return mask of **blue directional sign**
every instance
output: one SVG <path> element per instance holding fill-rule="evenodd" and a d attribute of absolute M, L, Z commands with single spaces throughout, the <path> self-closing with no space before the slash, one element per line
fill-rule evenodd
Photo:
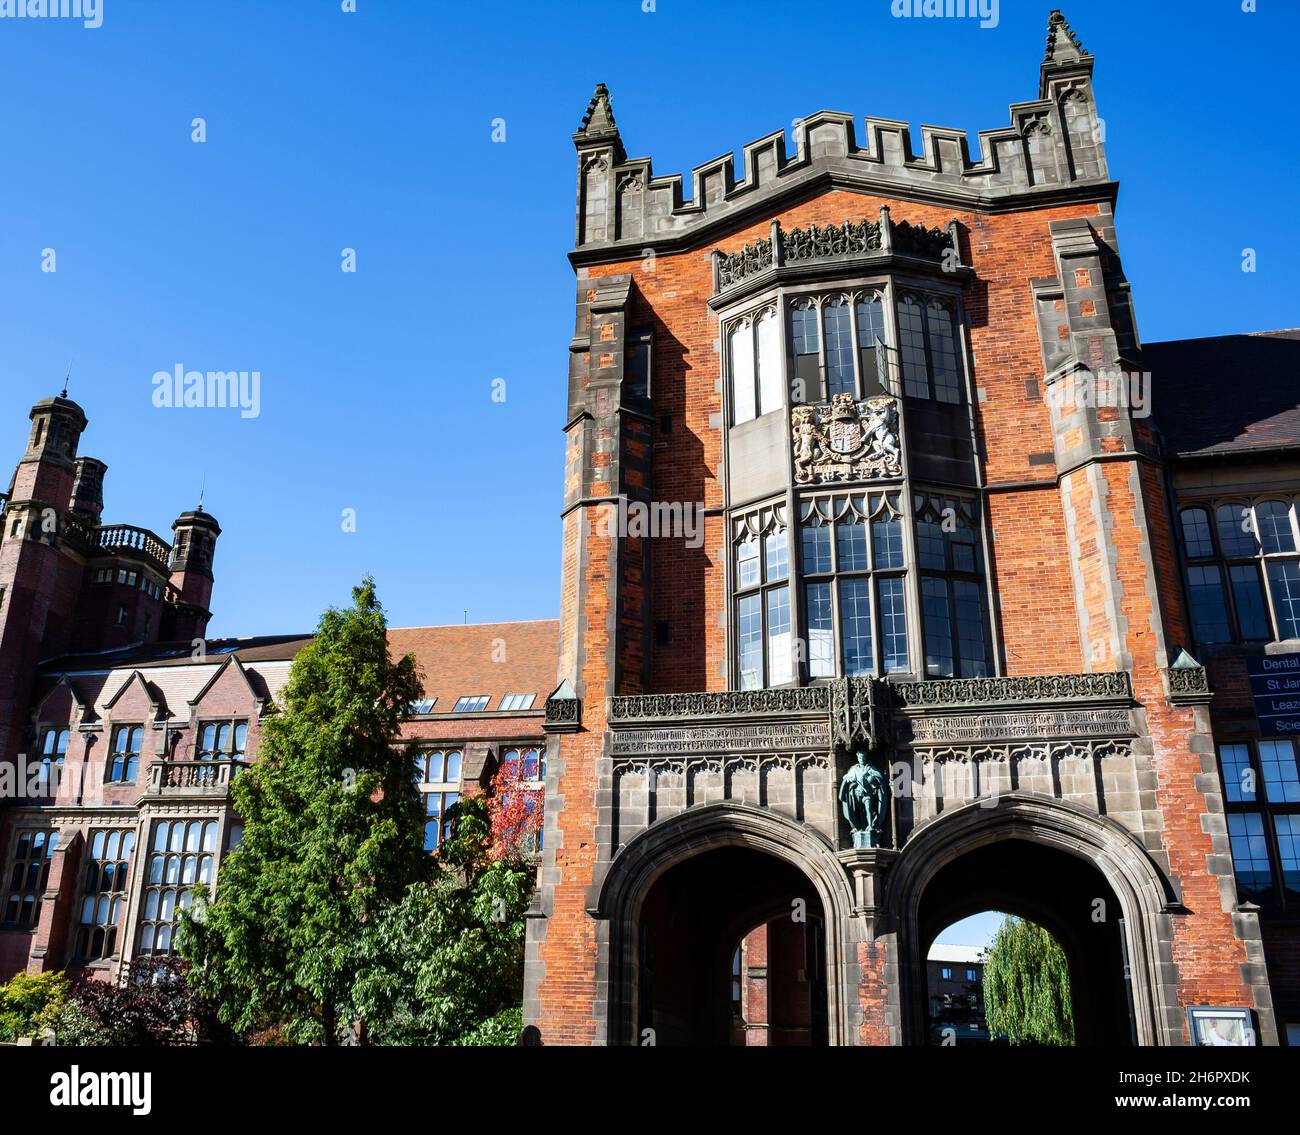
<path fill-rule="evenodd" d="M 1248 673 L 1261 736 L 1268 737 L 1300 735 L 1300 653 L 1290 653 L 1247 659 Z"/>

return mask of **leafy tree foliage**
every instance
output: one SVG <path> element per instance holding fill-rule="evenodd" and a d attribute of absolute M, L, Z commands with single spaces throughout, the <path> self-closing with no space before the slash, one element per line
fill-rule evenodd
<path fill-rule="evenodd" d="M 448 811 L 453 830 L 440 849 L 436 879 L 410 887 L 401 903 L 388 914 L 371 940 L 375 951 L 358 986 L 358 1001 L 371 1024 L 370 1041 L 383 1044 L 492 1045 L 514 1044 L 520 1030 L 525 928 L 524 917 L 532 892 L 533 870 L 519 855 L 495 856 L 488 804 L 478 797 L 462 800 Z"/>
<path fill-rule="evenodd" d="M 55 971 L 36 974 L 20 973 L 0 988 L 0 1041 L 12 1042 L 21 1037 L 38 1037 L 54 1027 L 54 1023 L 68 996 L 69 983 L 64 975 Z"/>
<path fill-rule="evenodd" d="M 540 843 L 544 809 L 544 792 L 531 780 L 526 780 L 521 760 L 517 757 L 503 761 L 494 776 L 488 805 L 491 828 L 490 857 L 494 859 L 517 857 L 537 848 Z"/>
<path fill-rule="evenodd" d="M 52 1024 L 60 1045 L 111 1046 L 171 1046 L 196 1044 L 208 1009 L 186 980 L 187 963 L 178 958 L 140 958 L 131 963 L 118 983 L 83 978 L 75 983 Z"/>
<path fill-rule="evenodd" d="M 1074 1045 L 1075 1037 L 1067 960 L 1061 947 L 1046 930 L 1027 920 L 1008 917 L 1000 928 L 985 964 L 983 982 L 986 1021 L 991 1035 L 1004 1035 L 1012 1045 Z"/>
<path fill-rule="evenodd" d="M 257 762 L 234 779 L 233 804 L 243 823 L 243 842 L 222 861 L 214 899 L 200 893 L 184 925 L 181 950 L 194 963 L 194 986 L 216 1003 L 219 1019 L 242 1035 L 261 1033 L 289 1043 L 337 1043 L 353 1024 L 370 1025 L 369 1007 L 353 995 L 385 962 L 375 937 L 405 897 L 408 887 L 428 881 L 437 868 L 422 847 L 422 818 L 410 752 L 399 745 L 400 726 L 423 691 L 412 655 L 395 661 L 388 655 L 386 621 L 371 578 L 353 590 L 353 606 L 324 613 L 314 641 L 296 656 L 279 709 L 263 722 Z M 387 944 L 396 951 L 404 947 L 390 936 Z"/>

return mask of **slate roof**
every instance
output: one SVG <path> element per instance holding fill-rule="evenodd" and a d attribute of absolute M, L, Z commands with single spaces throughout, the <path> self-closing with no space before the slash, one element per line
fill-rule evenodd
<path fill-rule="evenodd" d="M 1152 375 L 1152 417 L 1161 430 L 1168 453 L 1185 457 L 1239 454 L 1288 447 L 1300 448 L 1300 328 L 1272 331 L 1143 344 L 1144 366 Z"/>

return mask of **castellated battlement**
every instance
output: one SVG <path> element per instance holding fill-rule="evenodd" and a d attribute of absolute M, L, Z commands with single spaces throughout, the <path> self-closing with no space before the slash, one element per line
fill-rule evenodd
<path fill-rule="evenodd" d="M 633 248 L 666 251 L 690 247 L 774 209 L 780 199 L 841 188 L 989 213 L 1077 200 L 1113 200 L 1117 186 L 1110 180 L 1104 153 L 1104 126 L 1097 113 L 1092 86 L 1093 58 L 1079 43 L 1058 11 L 1051 14 L 1037 100 L 1011 105 L 1009 126 L 979 132 L 979 157 L 972 157 L 964 130 L 922 125 L 919 152 L 906 121 L 867 116 L 861 145 L 852 114 L 823 110 L 796 121 L 794 155 L 788 154 L 785 131 L 774 132 L 743 146 L 743 176 L 737 181 L 734 152 L 727 153 L 693 169 L 689 200 L 680 174 L 654 176 L 650 158 L 626 158 L 607 88 L 599 84 L 574 139 L 579 154 L 574 264 L 626 258 Z"/>

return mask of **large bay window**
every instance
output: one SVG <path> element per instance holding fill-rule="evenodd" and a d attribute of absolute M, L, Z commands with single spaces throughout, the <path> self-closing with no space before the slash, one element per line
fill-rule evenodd
<path fill-rule="evenodd" d="M 1194 635 L 1199 644 L 1300 639 L 1300 533 L 1297 529 L 1296 501 L 1288 498 L 1204 502 L 1182 508 L 1179 518 L 1187 569 L 1188 592 Z"/>
<path fill-rule="evenodd" d="M 217 845 L 218 825 L 216 820 L 154 820 L 140 917 L 139 950 L 141 954 L 164 955 L 176 952 L 176 928 L 181 912 L 191 907 L 193 891 L 198 886 L 210 886 L 213 880 L 213 864 Z"/>

